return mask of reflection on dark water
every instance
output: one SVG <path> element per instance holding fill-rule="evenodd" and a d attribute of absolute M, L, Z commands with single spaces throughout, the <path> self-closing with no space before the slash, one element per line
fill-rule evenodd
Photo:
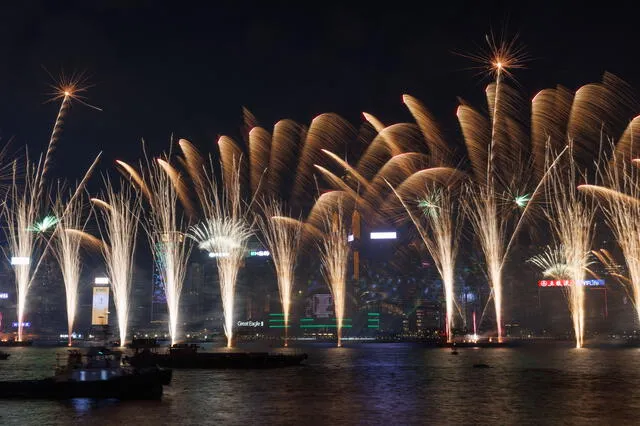
<path fill-rule="evenodd" d="M 634 397 L 640 387 L 640 368 L 636 360 L 640 353 L 635 349 L 597 349 L 575 350 L 566 346 L 546 344 L 516 348 L 488 349 L 459 349 L 459 356 L 452 356 L 447 349 L 426 348 L 409 344 L 360 344 L 340 349 L 318 344 L 302 347 L 310 355 L 305 367 L 260 371 L 176 370 L 162 401 L 126 402 L 79 399 L 65 402 L 41 401 L 0 401 L 0 424 L 64 424 L 79 422 L 93 424 L 305 424 L 452 424 L 491 423 L 504 424 L 559 423 L 569 424 L 594 423 L 635 423 L 640 409 L 640 400 Z M 64 353 L 65 349 L 35 348 L 11 348 L 12 356 L 8 361 L 0 361 L 0 376 L 4 379 L 44 377 L 52 373 L 56 352 Z M 473 364 L 486 363 L 492 368 L 478 369 Z"/>

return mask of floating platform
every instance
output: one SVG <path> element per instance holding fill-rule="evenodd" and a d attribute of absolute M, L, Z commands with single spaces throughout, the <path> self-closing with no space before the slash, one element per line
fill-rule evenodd
<path fill-rule="evenodd" d="M 518 347 L 523 345 L 523 343 L 519 341 L 509 340 L 500 343 L 498 342 L 491 342 L 485 340 L 476 342 L 468 341 L 462 342 L 448 343 L 444 344 L 445 347 L 456 348 L 499 348 L 514 347 Z"/>
<path fill-rule="evenodd" d="M 306 353 L 296 354 L 288 354 L 261 352 L 197 352 L 197 345 L 179 345 L 173 347 L 166 353 L 155 352 L 147 349 L 138 352 L 127 360 L 128 363 L 137 368 L 153 365 L 166 368 L 177 369 L 262 369 L 279 368 L 299 365 L 309 357 Z"/>
<path fill-rule="evenodd" d="M 19 347 L 30 346 L 34 345 L 32 340 L 22 341 L 11 340 L 7 340 L 5 341 L 0 341 L 0 346 L 7 347 Z"/>

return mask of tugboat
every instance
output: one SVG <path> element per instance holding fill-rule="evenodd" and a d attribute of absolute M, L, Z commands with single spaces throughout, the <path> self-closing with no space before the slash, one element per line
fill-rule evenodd
<path fill-rule="evenodd" d="M 156 368 L 147 368 L 142 370 L 126 368 L 121 365 L 121 353 L 102 347 L 93 347 L 85 355 L 76 349 L 68 351 L 66 362 L 59 357 L 54 377 L 38 380 L 6 381 L 0 382 L 0 398 L 30 398 L 53 399 L 88 398 L 114 398 L 124 400 L 161 399 L 163 391 L 163 386 L 167 381 L 166 374 L 161 372 Z"/>
<path fill-rule="evenodd" d="M 165 353 L 154 352 L 148 347 L 141 350 L 138 346 L 134 355 L 128 361 L 132 366 L 139 367 L 154 365 L 167 368 L 178 369 L 266 369 L 300 365 L 308 357 L 306 353 L 296 354 L 286 354 L 262 352 L 198 352 L 198 345 L 192 344 L 175 344 Z"/>

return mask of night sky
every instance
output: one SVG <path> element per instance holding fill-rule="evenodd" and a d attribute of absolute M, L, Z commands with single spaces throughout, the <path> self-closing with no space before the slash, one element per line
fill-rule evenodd
<path fill-rule="evenodd" d="M 34 154 L 45 149 L 59 103 L 45 103 L 51 80 L 42 67 L 54 74 L 85 71 L 94 85 L 88 93 L 90 102 L 104 109 L 101 113 L 75 103 L 71 109 L 56 157 L 56 174 L 76 179 L 98 151 L 104 150 L 103 170 L 111 166 L 115 157 L 134 162 L 140 155 L 140 140 L 144 137 L 154 154 L 166 149 L 171 134 L 189 139 L 204 151 L 212 150 L 217 136 L 224 133 L 239 140 L 243 106 L 248 107 L 267 130 L 281 117 L 307 123 L 320 112 L 336 112 L 359 126 L 362 110 L 373 114 L 386 123 L 412 120 L 400 100 L 404 92 L 421 99 L 445 125 L 449 134 L 457 138 L 454 116 L 457 95 L 483 107 L 484 86 L 488 83 L 468 68 L 474 64 L 453 52 L 475 52 L 488 31 L 517 33 L 532 59 L 526 70 L 518 70 L 517 77 L 526 96 L 533 96 L 538 90 L 558 84 L 574 89 L 585 83 L 598 80 L 607 69 L 640 90 L 640 66 L 634 49 L 639 43 L 634 11 L 608 5 L 607 9 L 575 5 L 546 5 L 540 2 L 507 2 L 503 3 L 447 1 L 428 6 L 429 2 L 370 2 L 355 6 L 303 1 L 280 5 L 212 2 L 210 8 L 190 7 L 184 2 L 172 2 L 172 7 L 153 1 L 116 1 L 100 5 L 93 1 L 59 2 L 41 1 L 0 7 L 0 43 L 3 59 L 0 63 L 0 135 L 4 140 L 15 137 L 14 149 L 27 144 Z"/>

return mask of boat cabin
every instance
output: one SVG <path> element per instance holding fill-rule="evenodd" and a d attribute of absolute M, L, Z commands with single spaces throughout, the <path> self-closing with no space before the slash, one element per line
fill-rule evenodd
<path fill-rule="evenodd" d="M 58 356 L 55 379 L 60 380 L 89 381 L 96 381 L 107 380 L 124 375 L 124 371 L 121 364 L 121 353 L 102 347 L 91 347 L 87 353 L 83 353 L 78 350 L 68 350 L 66 363 L 64 359 Z"/>

